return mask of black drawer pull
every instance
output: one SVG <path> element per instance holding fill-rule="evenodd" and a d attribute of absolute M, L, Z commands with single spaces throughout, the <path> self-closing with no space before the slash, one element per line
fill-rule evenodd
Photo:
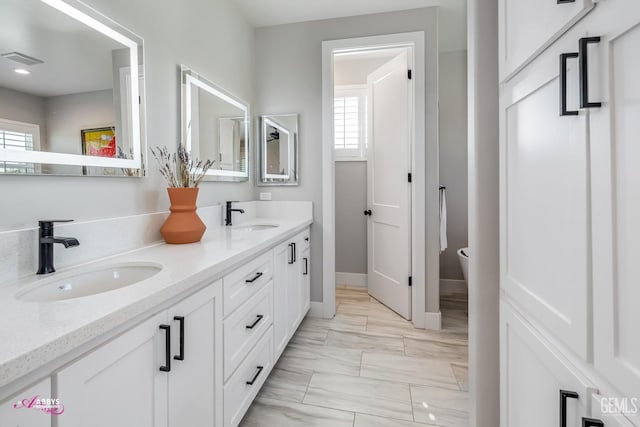
<path fill-rule="evenodd" d="M 560 4 L 573 3 L 576 1 L 574 0 L 557 0 L 557 4 Z"/>
<path fill-rule="evenodd" d="M 171 370 L 170 341 L 171 343 L 170 325 L 160 325 L 159 328 L 165 331 L 165 365 L 160 367 L 160 371 L 165 372 L 170 372 Z"/>
<path fill-rule="evenodd" d="M 580 79 L 580 108 L 598 108 L 602 106 L 602 102 L 589 102 L 589 89 L 588 78 L 589 74 L 588 67 L 588 58 L 587 49 L 589 44 L 599 43 L 601 39 L 600 37 L 588 37 L 579 39 L 579 67 L 580 71 L 579 75 Z"/>
<path fill-rule="evenodd" d="M 297 256 L 296 243 L 291 243 L 293 251 L 293 262 L 295 263 L 297 260 Z"/>
<path fill-rule="evenodd" d="M 580 55 L 577 53 L 564 53 L 560 55 L 560 116 L 575 116 L 580 114 L 577 110 L 567 110 L 567 58 L 576 58 Z"/>
<path fill-rule="evenodd" d="M 180 323 L 180 328 L 179 349 L 179 355 L 175 356 L 174 357 L 175 360 L 183 361 L 184 359 L 184 330 L 185 326 L 184 317 L 182 316 L 174 316 L 174 320 L 179 321 Z"/>
<path fill-rule="evenodd" d="M 252 283 L 254 282 L 262 276 L 263 276 L 263 273 L 261 272 L 257 272 L 253 278 L 245 280 L 245 283 Z"/>
<path fill-rule="evenodd" d="M 289 257 L 288 264 L 293 264 L 295 261 L 293 253 L 294 249 L 294 243 L 291 243 L 288 245 L 290 250 L 289 253 Z"/>
<path fill-rule="evenodd" d="M 585 427 L 604 427 L 604 425 L 603 421 L 596 419 L 583 417 L 582 420 L 582 426 Z"/>
<path fill-rule="evenodd" d="M 252 329 L 262 320 L 264 316 L 262 315 L 257 315 L 257 317 L 253 324 L 249 325 L 246 326 L 246 329 Z"/>
<path fill-rule="evenodd" d="M 308 275 L 308 258 L 304 257 L 306 258 L 303 258 L 304 262 L 304 266 L 305 266 L 304 270 L 303 275 Z"/>
<path fill-rule="evenodd" d="M 257 371 L 252 380 L 246 382 L 247 385 L 253 385 L 263 370 L 265 368 L 262 366 L 258 366 L 257 369 Z"/>
<path fill-rule="evenodd" d="M 560 398 L 560 424 L 559 422 L 560 427 L 567 427 L 567 398 L 579 399 L 578 393 L 572 391 L 560 390 L 559 394 Z"/>

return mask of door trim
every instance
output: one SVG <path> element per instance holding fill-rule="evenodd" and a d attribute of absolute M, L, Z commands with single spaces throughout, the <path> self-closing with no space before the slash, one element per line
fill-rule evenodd
<path fill-rule="evenodd" d="M 429 46 L 429 63 L 436 73 L 427 80 L 425 72 L 425 31 L 414 32 L 328 41 L 322 42 L 323 140 L 322 170 L 323 260 L 323 317 L 332 318 L 336 312 L 335 295 L 335 163 L 333 143 L 333 119 L 332 115 L 334 78 L 333 73 L 333 54 L 338 51 L 359 50 L 367 48 L 376 48 L 408 46 L 413 48 L 414 111 L 414 128 L 412 134 L 412 171 L 413 175 L 412 194 L 412 273 L 413 280 L 412 293 L 412 316 L 414 327 L 425 328 L 426 294 L 433 295 L 429 303 L 430 311 L 439 313 L 439 292 L 438 203 L 438 153 L 437 68 L 437 46 Z M 429 111 L 426 105 L 426 89 L 433 97 L 429 103 Z M 429 115 L 430 133 L 426 134 L 427 111 Z M 429 172 L 427 175 L 427 163 L 429 163 Z M 425 244 L 429 235 L 429 245 Z"/>

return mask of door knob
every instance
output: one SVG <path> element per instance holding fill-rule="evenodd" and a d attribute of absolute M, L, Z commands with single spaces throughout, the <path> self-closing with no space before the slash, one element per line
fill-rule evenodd
<path fill-rule="evenodd" d="M 367 210 L 365 210 L 364 213 L 365 216 L 370 216 L 372 215 L 372 211 L 369 209 Z"/>

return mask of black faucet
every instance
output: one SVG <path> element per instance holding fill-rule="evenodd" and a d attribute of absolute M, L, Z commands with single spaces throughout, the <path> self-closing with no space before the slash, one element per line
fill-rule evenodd
<path fill-rule="evenodd" d="M 238 212 L 242 214 L 246 212 L 242 209 L 232 209 L 232 201 L 227 201 L 226 204 L 226 210 L 225 225 L 227 226 L 231 226 L 232 224 L 232 212 Z"/>
<path fill-rule="evenodd" d="M 70 222 L 74 220 L 56 220 L 52 221 L 39 221 L 39 266 L 37 274 L 46 274 L 56 272 L 53 264 L 54 244 L 57 243 L 63 244 L 65 248 L 74 247 L 79 246 L 79 242 L 76 238 L 60 237 L 54 236 L 54 223 L 59 222 Z"/>

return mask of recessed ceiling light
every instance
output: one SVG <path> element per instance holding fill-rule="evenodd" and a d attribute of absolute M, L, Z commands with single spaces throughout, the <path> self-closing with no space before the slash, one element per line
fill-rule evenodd
<path fill-rule="evenodd" d="M 22 75 L 27 75 L 31 72 L 25 69 L 21 69 L 19 68 L 14 70 L 15 72 Z"/>

